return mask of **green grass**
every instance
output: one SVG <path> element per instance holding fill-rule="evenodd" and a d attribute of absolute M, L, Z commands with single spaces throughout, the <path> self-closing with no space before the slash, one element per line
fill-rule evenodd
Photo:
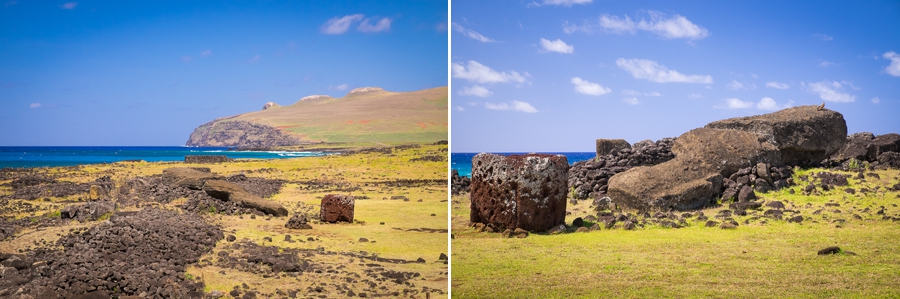
<path fill-rule="evenodd" d="M 753 216 L 736 217 L 741 226 L 733 230 L 706 227 L 694 219 L 686 228 L 668 229 L 652 225 L 631 232 L 619 228 L 586 233 L 572 233 L 557 235 L 534 234 L 524 239 L 506 239 L 497 234 L 479 233 L 466 226 L 469 202 L 466 196 L 454 197 L 452 228 L 455 237 L 452 241 L 452 297 L 465 298 L 738 298 L 897 298 L 900 294 L 900 228 L 897 221 L 882 220 L 880 215 L 862 213 L 863 208 L 887 207 L 887 215 L 896 217 L 900 200 L 896 191 L 883 192 L 885 187 L 897 183 L 898 170 L 877 171 L 882 179 L 869 179 L 864 183 L 851 178 L 849 188 L 882 186 L 881 192 L 849 195 L 842 188 L 811 196 L 802 195 L 800 191 L 808 183 L 800 182 L 792 195 L 786 190 L 758 195 L 765 201 L 780 200 L 800 211 L 806 220 L 801 224 L 769 219 L 766 224 L 756 221 L 744 222 Z M 819 257 L 816 251 L 829 246 L 838 246 L 859 255 L 842 254 Z M 581 203 L 568 209 L 575 212 L 567 218 L 567 223 L 578 216 L 586 216 L 588 203 Z M 710 220 L 722 206 L 703 210 Z M 795 179 L 802 175 L 824 170 L 801 170 Z M 827 202 L 839 203 L 840 207 L 823 208 Z M 854 213 L 863 215 L 862 221 L 851 218 Z M 839 226 L 833 221 L 838 218 L 847 220 Z M 825 209 L 820 215 L 812 215 L 817 209 Z"/>

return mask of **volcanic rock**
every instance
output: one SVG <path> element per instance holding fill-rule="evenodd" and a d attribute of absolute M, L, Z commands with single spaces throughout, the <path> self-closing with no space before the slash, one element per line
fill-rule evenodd
<path fill-rule="evenodd" d="M 267 214 L 277 216 L 288 216 L 288 211 L 279 203 L 258 197 L 248 192 L 240 186 L 234 183 L 222 180 L 207 180 L 204 184 L 202 189 L 210 196 L 225 201 L 232 201 L 243 207 L 255 209 Z"/>
<path fill-rule="evenodd" d="M 225 155 L 187 155 L 183 158 L 185 163 L 195 163 L 199 164 L 210 163 L 219 163 L 232 161 Z"/>
<path fill-rule="evenodd" d="M 320 209 L 320 219 L 325 222 L 334 223 L 339 221 L 350 222 L 352 223 L 354 218 L 355 200 L 352 196 L 345 195 L 329 194 L 322 199 Z"/>
<path fill-rule="evenodd" d="M 286 228 L 293 229 L 312 229 L 312 228 L 308 223 L 308 221 L 305 215 L 301 214 L 294 214 L 288 221 L 285 225 Z"/>
<path fill-rule="evenodd" d="M 758 163 L 780 164 L 780 153 L 773 144 L 760 140 L 760 135 L 754 133 L 735 130 L 701 128 L 687 132 L 676 139 L 672 150 L 676 155 L 675 159 L 650 167 L 636 167 L 614 176 L 609 181 L 609 195 L 617 205 L 640 210 L 666 210 L 671 209 L 682 210 L 695 209 L 705 206 L 721 194 L 723 185 L 723 178 L 737 172 L 740 168 L 749 167 Z"/>
<path fill-rule="evenodd" d="M 503 230 L 519 228 L 530 231 L 544 231 L 564 223 L 566 210 L 567 179 L 569 166 L 566 157 L 562 155 L 533 154 L 504 156 L 486 153 L 481 153 L 472 158 L 472 181 L 470 189 L 471 202 L 470 221 L 491 224 Z"/>
<path fill-rule="evenodd" d="M 163 170 L 163 175 L 173 180 L 177 186 L 196 190 L 200 190 L 206 181 L 210 179 L 214 179 L 218 177 L 216 174 L 212 173 L 206 169 L 203 171 L 196 168 L 178 167 L 168 168 Z"/>
<path fill-rule="evenodd" d="M 607 155 L 619 153 L 618 152 L 623 149 L 631 149 L 632 147 L 626 140 L 622 139 L 596 139 L 596 153 L 597 157 L 602 157 Z"/>
<path fill-rule="evenodd" d="M 827 158 L 844 147 L 846 141 L 847 129 L 846 123 L 842 115 L 836 111 L 825 109 L 820 109 L 816 106 L 798 106 L 763 115 L 727 119 L 713 122 L 706 125 L 705 128 L 740 130 L 762 135 L 765 141 L 775 145 L 781 152 L 781 160 L 788 165 L 814 165 Z"/>
<path fill-rule="evenodd" d="M 115 210 L 116 205 L 114 202 L 104 201 L 99 201 L 95 202 L 90 202 L 82 204 L 72 204 L 67 206 L 60 211 L 60 217 L 63 219 L 74 219 L 80 222 L 96 220 L 102 216 Z"/>

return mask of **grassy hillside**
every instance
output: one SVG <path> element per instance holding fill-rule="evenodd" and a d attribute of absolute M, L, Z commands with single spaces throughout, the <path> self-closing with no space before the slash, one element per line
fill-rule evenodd
<path fill-rule="evenodd" d="M 274 106 L 264 110 L 242 114 L 235 117 L 220 120 L 209 128 L 209 132 L 215 132 L 217 125 L 228 122 L 247 122 L 269 126 L 300 140 L 301 144 L 322 143 L 360 145 L 383 145 L 407 143 L 429 143 L 447 139 L 448 131 L 448 87 L 440 87 L 431 89 L 411 92 L 392 92 L 381 90 L 362 92 L 352 91 L 342 98 L 323 97 L 301 100 L 286 106 Z"/>
<path fill-rule="evenodd" d="M 823 192 L 818 195 L 803 195 L 802 176 L 827 170 L 811 169 L 796 173 L 794 179 L 802 184 L 788 189 L 759 194 L 763 201 L 781 200 L 790 209 L 805 217 L 801 223 L 793 223 L 764 216 L 766 208 L 733 218 L 740 224 L 735 230 L 707 227 L 695 217 L 687 220 L 689 226 L 677 229 L 650 225 L 630 231 L 618 227 L 589 232 L 573 232 L 557 235 L 533 234 L 526 238 L 503 238 L 500 234 L 478 232 L 468 226 L 469 206 L 468 195 L 454 196 L 452 210 L 453 256 L 452 290 L 454 298 L 799 298 L 897 298 L 900 294 L 900 225 L 900 192 L 889 190 L 900 181 L 900 170 L 867 171 L 865 179 L 849 179 L 851 185 Z M 593 214 L 589 200 L 567 206 L 567 225 L 577 218 Z M 710 220 L 723 221 L 715 216 L 728 207 L 719 206 L 701 210 Z M 818 256 L 817 251 L 829 246 L 839 246 L 846 253 Z M 845 188 L 855 188 L 855 194 L 846 193 Z"/>

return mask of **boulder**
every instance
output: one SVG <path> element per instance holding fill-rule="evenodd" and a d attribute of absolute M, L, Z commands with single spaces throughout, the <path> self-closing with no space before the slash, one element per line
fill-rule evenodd
<path fill-rule="evenodd" d="M 240 207 L 255 209 L 267 214 L 280 217 L 288 215 L 288 211 L 279 203 L 261 198 L 251 194 L 242 187 L 232 182 L 221 180 L 208 180 L 202 185 L 202 190 L 212 197 L 224 201 L 231 201 L 237 203 Z"/>
<path fill-rule="evenodd" d="M 163 175 L 173 180 L 176 185 L 180 187 L 185 187 L 191 189 L 198 190 L 202 189 L 204 183 L 208 180 L 217 178 L 218 176 L 207 169 L 204 171 L 196 168 L 178 167 L 168 168 L 163 170 Z"/>
<path fill-rule="evenodd" d="M 868 146 L 875 138 L 874 134 L 869 132 L 859 132 L 847 136 L 845 144 L 843 148 L 833 155 L 831 159 L 840 162 L 850 159 L 856 159 L 862 161 L 867 160 L 868 150 Z"/>
<path fill-rule="evenodd" d="M 880 135 L 876 137 L 868 144 L 867 149 L 867 161 L 873 162 L 877 160 L 879 155 L 886 152 L 900 152 L 900 134 L 894 133 L 890 133 L 888 134 Z"/>
<path fill-rule="evenodd" d="M 618 153 L 622 149 L 631 148 L 631 146 L 626 140 L 622 139 L 596 139 L 596 153 L 597 157 L 600 157 L 612 154 Z"/>
<path fill-rule="evenodd" d="M 780 153 L 774 145 L 761 139 L 759 134 L 736 130 L 700 128 L 685 133 L 676 139 L 671 151 L 677 156 L 669 161 L 651 167 L 636 167 L 616 175 L 610 178 L 608 192 L 610 198 L 618 205 L 637 210 L 686 210 L 700 208 L 708 204 L 723 192 L 723 179 L 743 168 L 750 167 L 759 163 L 780 164 Z"/>
<path fill-rule="evenodd" d="M 325 222 L 334 223 L 340 221 L 349 222 L 353 222 L 354 217 L 355 201 L 354 197 L 346 195 L 329 194 L 322 199 L 320 207 L 320 219 Z"/>
<path fill-rule="evenodd" d="M 568 164 L 566 156 L 560 155 L 534 154 L 504 156 L 486 153 L 482 153 L 473 157 L 470 193 L 471 203 L 470 222 L 490 224 L 503 230 L 520 228 L 529 231 L 544 231 L 563 224 L 565 219 L 566 208 Z"/>
<path fill-rule="evenodd" d="M 775 145 L 780 150 L 783 162 L 789 165 L 811 165 L 821 162 L 843 148 L 846 142 L 847 128 L 846 123 L 842 115 L 835 111 L 827 109 L 821 109 L 817 106 L 798 106 L 767 114 L 745 117 L 734 118 L 717 121 L 707 124 L 704 128 L 738 130 L 759 134 L 768 142 Z"/>
<path fill-rule="evenodd" d="M 893 168 L 900 168 L 900 153 L 896 152 L 884 152 L 878 155 L 877 159 L 881 166 Z"/>

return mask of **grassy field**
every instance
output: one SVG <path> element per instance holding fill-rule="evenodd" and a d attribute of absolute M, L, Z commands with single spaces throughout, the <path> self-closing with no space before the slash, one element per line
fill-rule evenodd
<path fill-rule="evenodd" d="M 263 294 L 274 294 L 276 290 L 299 289 L 323 285 L 329 290 L 347 282 L 341 279 L 349 275 L 370 273 L 371 266 L 366 266 L 359 255 L 376 255 L 383 258 L 413 261 L 422 258 L 425 263 L 381 263 L 380 267 L 391 271 L 420 273 L 411 282 L 413 286 L 385 282 L 387 289 L 380 290 L 374 295 L 407 289 L 419 290 L 418 297 L 424 298 L 423 290 L 439 290 L 430 292 L 430 298 L 445 298 L 448 291 L 448 265 L 438 259 L 442 253 L 449 254 L 447 227 L 447 145 L 424 145 L 377 152 L 305 158 L 262 160 L 241 160 L 229 163 L 205 164 L 125 162 L 64 168 L 45 168 L 37 171 L 59 176 L 60 181 L 87 182 L 108 174 L 120 185 L 132 177 L 160 174 L 167 167 L 210 167 L 211 171 L 224 176 L 241 173 L 249 177 L 262 177 L 289 181 L 271 199 L 284 205 L 292 214 L 302 207 L 313 207 L 316 212 L 321 199 L 326 194 L 346 194 L 369 197 L 355 202 L 355 223 L 326 224 L 314 222 L 312 230 L 292 230 L 284 227 L 288 217 L 257 217 L 204 213 L 204 219 L 222 228 L 226 235 L 235 235 L 236 242 L 219 241 L 211 253 L 201 258 L 201 263 L 188 268 L 186 275 L 204 281 L 207 291 L 219 290 L 225 293 L 244 283 Z M 239 253 L 232 244 L 250 242 L 265 246 L 278 246 L 280 251 L 296 248 L 311 253 L 310 262 L 320 269 L 340 269 L 340 274 L 325 272 L 311 272 L 296 276 L 262 275 L 218 265 L 219 252 Z M 24 229 L 8 240 L 0 241 L 0 252 L 11 253 L 32 249 L 38 244 L 50 244 L 74 227 L 89 227 L 103 221 L 80 223 L 74 221 L 60 226 Z M 10 206 L 25 204 L 36 206 L 39 212 L 3 214 L 20 218 L 36 218 L 45 214 L 58 216 L 59 209 L 86 196 L 82 194 L 63 198 L 52 198 L 48 201 L 11 199 L 6 204 Z M 439 162 L 410 160 L 427 156 L 444 158 Z M 358 293 L 364 292 L 365 284 L 350 284 L 349 288 Z M 183 203 L 182 199 L 161 206 L 172 209 Z M 11 195 L 12 189 L 0 186 L 0 195 Z M 284 235 L 307 242 L 285 242 Z M 403 180 L 418 180 L 413 184 L 396 184 Z M 410 200 L 390 200 L 395 196 L 404 196 Z M 360 238 L 366 238 L 371 242 L 359 242 Z M 322 186 L 318 190 L 309 186 Z M 136 210 L 128 207 L 119 210 Z"/>
<path fill-rule="evenodd" d="M 447 139 L 448 125 L 448 91 L 447 86 L 411 92 L 378 92 L 348 95 L 342 98 L 298 102 L 291 105 L 243 114 L 227 121 L 248 121 L 264 124 L 281 129 L 305 141 L 335 143 L 366 144 L 364 145 L 418 142 L 433 142 Z"/>
<path fill-rule="evenodd" d="M 802 186 L 793 186 L 794 195 L 787 189 L 758 195 L 765 201 L 779 200 L 785 203 L 788 209 L 799 211 L 805 220 L 799 224 L 762 217 L 762 211 L 753 211 L 746 216 L 734 217 L 741 224 L 735 229 L 724 230 L 717 227 L 704 227 L 705 222 L 690 218 L 687 227 L 672 229 L 651 225 L 631 231 L 619 227 L 584 233 L 570 233 L 555 235 L 533 234 L 523 239 L 508 239 L 496 234 L 478 232 L 468 227 L 469 200 L 467 195 L 452 197 L 452 289 L 454 298 L 736 298 L 900 298 L 900 226 L 900 222 L 883 217 L 900 217 L 900 192 L 886 190 L 900 181 L 897 170 L 878 170 L 879 179 L 868 176 L 865 181 L 851 178 L 849 187 L 859 190 L 865 186 L 871 192 L 848 194 L 842 188 L 811 196 L 801 195 Z M 587 201 L 568 207 L 567 225 L 576 217 L 583 217 L 594 213 Z M 818 257 L 817 251 L 829 246 L 838 246 L 857 255 L 845 253 Z M 720 206 L 702 210 L 712 221 L 719 210 L 728 209 Z M 800 176 L 824 170 L 813 169 L 797 172 L 794 179 L 800 182 Z M 884 215 L 876 213 L 883 205 Z"/>

